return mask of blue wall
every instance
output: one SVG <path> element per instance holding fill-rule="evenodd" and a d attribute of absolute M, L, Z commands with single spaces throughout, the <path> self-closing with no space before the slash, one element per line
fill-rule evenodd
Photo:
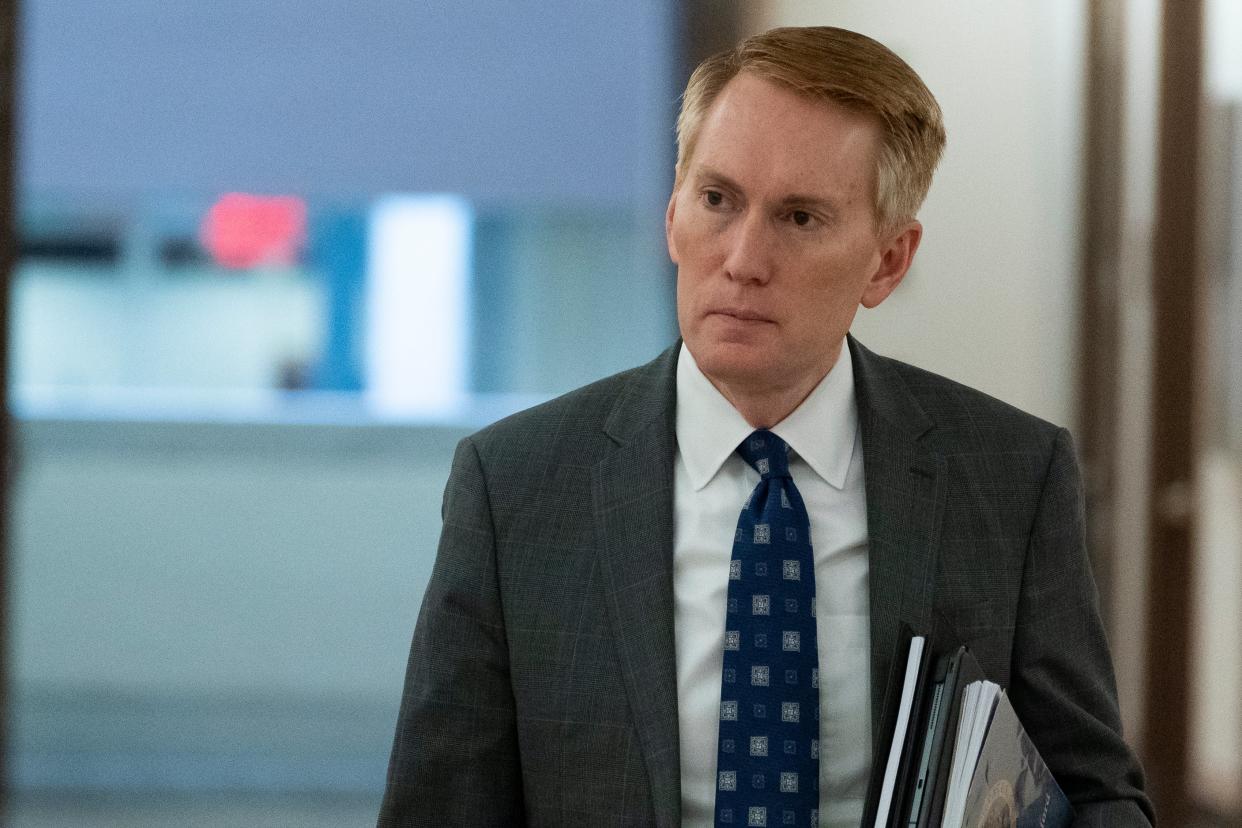
<path fill-rule="evenodd" d="M 29 0 L 23 3 L 23 87 L 20 178 L 25 193 L 92 193 L 107 199 L 167 191 L 214 192 L 222 189 L 364 195 L 395 191 L 447 191 L 480 201 L 573 203 L 622 206 L 666 199 L 673 151 L 675 5 L 654 0 L 598 3 L 574 0 L 437 2 L 316 0 L 216 0 L 211 3 L 161 0 Z"/>

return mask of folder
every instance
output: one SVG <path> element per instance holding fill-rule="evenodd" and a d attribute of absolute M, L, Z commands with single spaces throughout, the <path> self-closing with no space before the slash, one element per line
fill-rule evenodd
<path fill-rule="evenodd" d="M 1004 825 L 1016 828 L 1065 828 L 1073 822 L 1074 814 L 1070 804 L 1023 728 L 1006 694 L 1001 692 L 997 698 L 984 741 L 971 775 L 960 825 L 966 828 L 982 828 L 993 825 Z"/>

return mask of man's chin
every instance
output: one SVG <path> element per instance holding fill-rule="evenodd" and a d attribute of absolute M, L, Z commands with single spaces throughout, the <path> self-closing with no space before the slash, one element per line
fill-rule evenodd
<path fill-rule="evenodd" d="M 764 378 L 779 368 L 780 363 L 770 348 L 761 347 L 753 343 L 743 343 L 731 341 L 716 341 L 698 346 L 688 345 L 701 372 L 716 384 L 743 385 L 762 384 Z"/>

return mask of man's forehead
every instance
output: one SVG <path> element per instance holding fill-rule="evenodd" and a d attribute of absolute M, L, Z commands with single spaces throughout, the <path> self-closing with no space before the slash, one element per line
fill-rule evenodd
<path fill-rule="evenodd" d="M 761 186 L 778 200 L 803 196 L 819 199 L 840 198 L 854 190 L 868 189 L 874 176 L 875 153 L 879 142 L 879 128 L 874 119 L 831 102 L 811 98 L 745 72 L 729 82 L 706 114 L 686 173 L 695 180 L 710 177 L 728 181 L 740 187 Z"/>
<path fill-rule="evenodd" d="M 731 122 L 749 114 L 760 116 L 765 119 L 784 119 L 822 125 L 829 122 L 841 129 L 848 128 L 880 132 L 880 121 L 873 114 L 814 93 L 798 89 L 744 69 L 728 81 L 708 107 L 704 115 L 705 124 L 710 124 L 713 120 Z"/>

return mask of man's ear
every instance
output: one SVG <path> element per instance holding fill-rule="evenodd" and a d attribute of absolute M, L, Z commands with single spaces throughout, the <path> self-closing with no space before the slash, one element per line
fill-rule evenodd
<path fill-rule="evenodd" d="M 916 220 L 899 228 L 888 236 L 883 243 L 878 266 L 868 282 L 861 299 L 861 304 L 868 309 L 876 307 L 888 297 L 900 283 L 909 269 L 922 237 L 922 224 Z"/>
<path fill-rule="evenodd" d="M 672 230 L 675 213 L 679 187 L 675 185 L 671 195 L 667 206 L 665 219 L 666 241 L 670 258 L 674 264 L 679 264 L 678 256 Z"/>

